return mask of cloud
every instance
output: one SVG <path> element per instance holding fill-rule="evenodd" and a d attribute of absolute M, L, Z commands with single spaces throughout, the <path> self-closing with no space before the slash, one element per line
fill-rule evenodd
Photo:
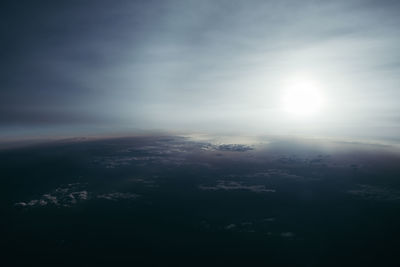
<path fill-rule="evenodd" d="M 251 146 L 242 144 L 222 144 L 216 145 L 218 144 L 204 143 L 198 143 L 198 146 L 199 144 L 201 150 L 212 151 L 227 151 L 240 152 L 244 152 L 249 151 L 255 149 Z"/>
<path fill-rule="evenodd" d="M 72 183 L 67 185 L 59 187 L 52 191 L 48 193 L 43 194 L 40 198 L 31 200 L 26 202 L 19 202 L 14 205 L 20 207 L 37 207 L 52 206 L 65 207 L 69 207 L 81 202 L 89 199 L 90 197 L 88 191 L 84 190 L 85 184 L 76 183 Z"/>
<path fill-rule="evenodd" d="M 356 197 L 367 200 L 380 201 L 400 201 L 400 191 L 398 190 L 381 187 L 365 184 L 359 184 L 357 189 L 348 190 L 347 193 L 348 193 Z"/>
<path fill-rule="evenodd" d="M 249 179 L 255 178 L 276 179 L 281 179 L 296 180 L 300 181 L 309 180 L 316 180 L 316 178 L 306 177 L 291 173 L 286 170 L 280 169 L 269 169 L 267 170 L 262 172 L 258 172 L 247 174 L 238 175 L 236 174 L 232 174 L 225 176 L 225 178 L 230 179 L 244 179 L 242 178 Z"/>
<path fill-rule="evenodd" d="M 247 151 L 252 150 L 254 149 L 250 146 L 241 144 L 223 144 L 218 146 L 217 145 L 217 150 L 224 151 L 244 152 Z"/>
<path fill-rule="evenodd" d="M 257 193 L 273 193 L 277 191 L 274 189 L 269 189 L 264 186 L 266 185 L 245 185 L 241 183 L 234 181 L 228 181 L 218 180 L 216 185 L 214 186 L 209 186 L 201 185 L 200 184 L 199 189 L 204 190 L 210 190 L 214 191 L 219 190 L 224 190 L 228 191 L 233 190 L 242 190 L 249 191 Z"/>
<path fill-rule="evenodd" d="M 128 180 L 131 181 L 131 182 L 140 184 L 146 187 L 156 187 L 160 186 L 156 184 L 156 181 L 148 179 L 142 178 L 132 178 Z"/>
<path fill-rule="evenodd" d="M 166 137 L 162 138 L 152 137 L 150 144 L 145 144 L 137 143 L 137 146 L 120 149 L 112 156 L 98 157 L 91 161 L 95 164 L 98 164 L 110 169 L 132 165 L 139 166 L 145 166 L 151 164 L 159 164 L 180 166 L 185 164 L 186 158 L 187 155 L 197 148 L 198 144 L 191 142 L 186 142 L 178 137 Z M 140 141 L 147 143 L 149 140 L 145 138 Z"/>
<path fill-rule="evenodd" d="M 145 165 L 151 162 L 158 161 L 162 159 L 158 156 L 113 156 L 111 157 L 102 157 L 94 160 L 93 163 L 102 165 L 106 168 L 112 169 L 120 167 L 128 166 L 133 164 L 138 165 Z"/>
<path fill-rule="evenodd" d="M 224 227 L 225 230 L 233 231 L 247 233 L 254 233 L 255 231 L 254 227 L 252 222 L 243 222 L 239 224 L 235 224 L 233 223 L 229 224 Z"/>
<path fill-rule="evenodd" d="M 226 226 L 225 227 L 226 230 L 231 230 L 236 228 L 236 225 L 234 224 L 230 224 Z"/>
<path fill-rule="evenodd" d="M 250 174 L 247 176 L 248 178 L 255 177 L 277 178 L 292 179 L 297 179 L 295 180 L 301 179 L 299 180 L 304 179 L 304 177 L 297 175 L 291 173 L 286 170 L 278 169 L 268 169 L 268 170 L 264 172 L 260 172 L 252 174 Z"/>
<path fill-rule="evenodd" d="M 282 237 L 286 238 L 290 238 L 294 237 L 294 233 L 292 232 L 283 232 L 279 235 Z"/>
<path fill-rule="evenodd" d="M 43 194 L 40 198 L 27 201 L 23 202 L 18 202 L 13 205 L 16 207 L 44 207 L 48 206 L 59 207 L 71 207 L 83 202 L 90 200 L 98 199 L 102 199 L 115 201 L 122 200 L 134 199 L 140 196 L 132 193 L 125 193 L 117 192 L 98 194 L 92 192 L 86 191 L 86 184 L 76 183 L 72 183 L 67 185 L 59 187 L 52 191 L 48 193 Z"/>
<path fill-rule="evenodd" d="M 275 228 L 273 224 L 276 220 L 275 216 L 269 218 L 263 219 L 247 218 L 250 220 L 243 220 L 239 221 L 237 220 L 232 222 L 221 224 L 217 222 L 211 223 L 207 221 L 203 220 L 199 223 L 200 227 L 210 230 L 217 231 L 223 230 L 224 231 L 230 231 L 235 232 L 246 233 L 250 234 L 257 233 L 257 234 L 281 236 L 281 232 L 272 232 L 271 230 Z M 282 236 L 290 236 L 290 232 L 284 232 Z"/>
<path fill-rule="evenodd" d="M 98 195 L 97 196 L 98 199 L 102 199 L 114 201 L 122 200 L 135 199 L 139 197 L 139 195 L 130 193 L 112 192 L 114 193 L 110 193 Z"/>

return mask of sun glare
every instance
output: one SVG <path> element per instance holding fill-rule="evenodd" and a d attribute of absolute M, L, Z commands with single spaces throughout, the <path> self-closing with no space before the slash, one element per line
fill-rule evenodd
<path fill-rule="evenodd" d="M 323 101 L 320 90 L 314 81 L 307 79 L 302 78 L 300 79 L 296 79 L 290 82 L 286 89 L 285 95 L 283 97 L 283 107 L 286 112 L 292 115 L 302 117 L 306 117 L 313 116 L 317 115 L 320 111 L 322 107 Z"/>

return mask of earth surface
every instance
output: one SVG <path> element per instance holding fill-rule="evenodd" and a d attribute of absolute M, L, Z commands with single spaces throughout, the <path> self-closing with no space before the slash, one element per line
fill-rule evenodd
<path fill-rule="evenodd" d="M 2 213 L 1 226 L 2 260 L 9 266 L 19 265 L 32 266 L 400 266 L 400 152 L 395 146 L 315 139 L 263 138 L 240 141 L 230 138 L 197 138 L 185 136 L 150 135 L 125 138 L 91 139 L 73 139 L 0 150 Z"/>

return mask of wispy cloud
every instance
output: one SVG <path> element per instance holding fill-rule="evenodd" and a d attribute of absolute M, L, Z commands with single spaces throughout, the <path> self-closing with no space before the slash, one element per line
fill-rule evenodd
<path fill-rule="evenodd" d="M 200 184 L 199 189 L 204 190 L 210 190 L 214 191 L 219 190 L 223 190 L 227 191 L 234 190 L 241 190 L 253 192 L 258 193 L 273 193 L 277 190 L 268 188 L 267 189 L 265 185 L 246 185 L 240 182 L 219 180 L 215 186 L 209 186 L 201 185 Z"/>

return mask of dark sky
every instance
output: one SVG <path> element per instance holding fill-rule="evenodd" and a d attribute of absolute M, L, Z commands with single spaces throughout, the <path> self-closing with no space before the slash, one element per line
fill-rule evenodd
<path fill-rule="evenodd" d="M 0 137 L 73 134 L 78 135 L 107 131 L 163 130 L 225 132 L 246 132 L 258 134 L 294 134 L 393 139 L 400 135 L 400 1 L 261 1 L 217 0 L 195 1 L 191 0 L 141 1 L 38 1 L 1 1 L 0 82 Z M 313 84 L 325 101 L 312 117 L 298 118 L 282 111 L 282 98 L 292 82 Z"/>

